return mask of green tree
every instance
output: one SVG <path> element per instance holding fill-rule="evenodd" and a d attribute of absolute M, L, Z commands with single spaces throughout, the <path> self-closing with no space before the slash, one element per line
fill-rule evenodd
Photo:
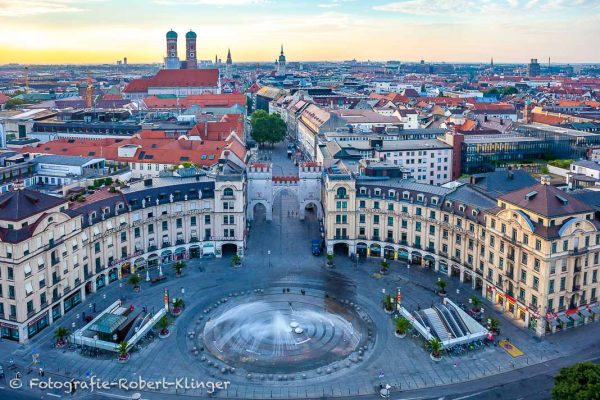
<path fill-rule="evenodd" d="M 398 318 L 397 318 L 394 323 L 396 332 L 401 335 L 405 334 L 410 327 L 411 325 L 409 320 L 402 316 Z"/>
<path fill-rule="evenodd" d="M 273 144 L 281 141 L 284 139 L 286 132 L 286 124 L 278 114 L 269 114 L 263 110 L 258 110 L 251 115 L 252 132 L 252 136 L 260 145 L 267 143 Z"/>
<path fill-rule="evenodd" d="M 519 92 L 519 91 L 516 87 L 512 86 L 506 86 L 503 90 L 502 94 L 505 96 L 508 95 L 518 94 Z"/>
<path fill-rule="evenodd" d="M 583 400 L 600 399 L 600 365 L 589 362 L 584 362 L 562 369 L 555 378 L 555 384 L 552 390 L 552 398 L 556 400 Z"/>
<path fill-rule="evenodd" d="M 14 109 L 21 105 L 25 104 L 25 101 L 21 99 L 14 98 L 10 98 L 5 104 L 5 109 L 10 110 L 10 109 Z"/>

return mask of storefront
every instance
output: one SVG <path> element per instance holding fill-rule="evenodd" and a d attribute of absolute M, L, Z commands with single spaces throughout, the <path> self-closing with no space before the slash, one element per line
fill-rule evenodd
<path fill-rule="evenodd" d="M 370 246 L 370 256 L 373 257 L 381 257 L 381 248 L 379 244 L 378 244 L 375 243 Z"/>
<path fill-rule="evenodd" d="M 62 316 L 60 304 L 57 304 L 52 307 L 52 320 L 55 321 L 58 319 Z"/>
<path fill-rule="evenodd" d="M 114 268 L 110 270 L 108 274 L 109 279 L 109 283 L 111 283 L 117 280 L 118 280 L 118 269 L 116 268 Z"/>
<path fill-rule="evenodd" d="M 409 254 L 407 250 L 402 248 L 398 250 L 398 258 L 401 260 L 408 260 L 409 258 Z"/>
<path fill-rule="evenodd" d="M 175 261 L 184 260 L 187 258 L 186 255 L 186 249 L 182 247 L 175 249 Z"/>
<path fill-rule="evenodd" d="M 98 290 L 104 287 L 105 285 L 105 278 L 103 273 L 96 278 L 96 290 Z"/>
<path fill-rule="evenodd" d="M 194 258 L 199 258 L 201 254 L 200 248 L 198 245 L 194 245 L 189 247 L 189 258 L 193 259 Z"/>
<path fill-rule="evenodd" d="M 38 333 L 42 330 L 49 325 L 49 321 L 48 310 L 45 313 L 33 320 L 28 323 L 28 338 L 30 339 L 34 337 Z"/>
<path fill-rule="evenodd" d="M 394 248 L 391 246 L 385 246 L 384 251 L 384 258 L 389 260 L 393 260 L 394 258 Z"/>
<path fill-rule="evenodd" d="M 147 264 L 149 268 L 153 267 L 157 267 L 159 264 L 159 258 L 157 254 L 152 254 L 148 257 L 148 261 Z"/>
<path fill-rule="evenodd" d="M 173 254 L 171 250 L 166 250 L 161 253 L 161 264 L 170 263 L 172 260 L 173 262 Z"/>
<path fill-rule="evenodd" d="M 508 303 L 508 311 L 511 315 L 515 315 L 516 301 L 517 300 L 507 294 L 505 294 L 505 297 Z"/>
<path fill-rule="evenodd" d="M 214 243 L 204 243 L 202 249 L 202 256 L 215 256 L 216 252 L 216 249 Z"/>
<path fill-rule="evenodd" d="M 17 325 L 10 324 L 2 322 L 0 322 L 0 338 L 19 342 L 19 329 Z"/>
<path fill-rule="evenodd" d="M 494 287 L 489 285 L 486 285 L 485 298 L 489 301 L 493 301 L 493 297 Z"/>
<path fill-rule="evenodd" d="M 442 274 L 447 274 L 448 270 L 448 266 L 446 262 L 444 261 L 440 261 L 439 264 L 439 272 Z"/>
<path fill-rule="evenodd" d="M 367 257 L 367 253 L 368 253 L 367 249 L 368 249 L 367 245 L 364 243 L 357 243 L 356 248 L 357 255 L 360 257 Z"/>
<path fill-rule="evenodd" d="M 78 291 L 77 292 L 70 296 L 64 299 L 64 313 L 66 313 L 70 310 L 77 305 L 81 303 L 81 293 L 82 292 Z"/>

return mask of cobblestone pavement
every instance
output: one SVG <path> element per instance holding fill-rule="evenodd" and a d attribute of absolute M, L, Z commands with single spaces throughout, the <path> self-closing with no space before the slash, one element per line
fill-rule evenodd
<path fill-rule="evenodd" d="M 435 272 L 393 261 L 387 274 L 379 279 L 373 275 L 379 269 L 376 260 L 355 264 L 345 256 L 335 257 L 335 268 L 325 268 L 325 257 L 312 257 L 310 240 L 319 237 L 319 223 L 312 215 L 302 222 L 290 212 L 298 205 L 292 194 L 283 193 L 277 200 L 271 223 L 257 216 L 250 231 L 247 251 L 241 268 L 232 268 L 228 259 L 191 260 L 182 277 L 176 278 L 171 268 L 165 266 L 166 280 L 154 286 L 144 281 L 140 293 L 134 293 L 128 285 L 113 283 L 87 299 L 50 328 L 46 329 L 24 346 L 6 341 L 0 342 L 0 360 L 5 367 L 6 380 L 0 379 L 0 399 L 65 395 L 61 390 L 34 390 L 7 391 L 9 381 L 16 372 L 8 369 L 9 359 L 13 360 L 23 375 L 24 385 L 37 376 L 36 372 L 27 373 L 33 351 L 38 351 L 45 376 L 60 380 L 98 378 L 104 380 L 178 378 L 186 377 L 202 381 L 230 381 L 229 389 L 216 392 L 211 397 L 248 399 L 257 398 L 292 398 L 373 397 L 380 383 L 391 384 L 397 397 L 430 398 L 488 387 L 534 375 L 555 365 L 562 365 L 598 350 L 599 323 L 592 324 L 541 339 L 534 337 L 533 332 L 518 328 L 486 301 L 486 315 L 500 319 L 503 338 L 507 337 L 525 353 L 522 357 L 513 358 L 499 347 L 490 346 L 456 357 L 445 356 L 440 362 L 432 362 L 420 339 L 408 337 L 403 339 L 395 338 L 391 318 L 381 308 L 382 289 L 392 293 L 400 286 L 403 296 L 403 305 L 409 309 L 428 306 L 439 298 L 432 289 L 438 276 Z M 279 291 L 283 288 L 320 290 L 334 297 L 358 304 L 372 319 L 375 335 L 364 355 L 364 361 L 319 374 L 310 370 L 305 379 L 300 373 L 249 378 L 243 371 L 221 373 L 220 369 L 210 367 L 192 352 L 194 343 L 187 334 L 197 329 L 202 312 L 230 293 L 253 297 L 254 290 Z M 165 287 L 175 296 L 185 289 L 186 310 L 175 321 L 168 339 L 155 339 L 133 351 L 129 362 L 121 365 L 111 356 L 87 357 L 74 350 L 53 349 L 53 331 L 58 326 L 81 326 L 81 312 L 89 312 L 90 304 L 96 303 L 96 309 L 101 310 L 119 297 L 138 308 L 145 306 L 150 310 L 160 308 Z M 471 295 L 478 294 L 469 285 L 460 283 L 457 278 L 446 278 L 450 300 L 466 303 Z M 141 391 L 143 398 L 162 399 L 177 395 L 206 397 L 206 389 L 182 390 L 171 388 L 163 392 Z M 133 393 L 112 388 L 91 393 L 83 390 L 70 397 L 97 398 L 104 396 L 127 398 Z"/>

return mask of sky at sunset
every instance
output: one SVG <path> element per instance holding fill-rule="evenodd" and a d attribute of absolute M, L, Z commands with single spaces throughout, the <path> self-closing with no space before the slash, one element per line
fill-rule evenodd
<path fill-rule="evenodd" d="M 230 47 L 234 61 L 274 61 L 283 42 L 288 61 L 343 60 L 355 58 L 360 60 L 445 61 L 489 61 L 492 56 L 495 62 L 526 62 L 531 58 L 567 63 L 600 62 L 600 0 L 0 0 L 0 63 L 112 63 L 126 55 L 130 63 L 162 62 L 165 51 L 165 32 L 172 28 L 180 34 L 179 57 L 184 58 L 184 33 L 192 28 L 198 35 L 198 59 L 214 59 L 215 54 L 224 59 Z"/>

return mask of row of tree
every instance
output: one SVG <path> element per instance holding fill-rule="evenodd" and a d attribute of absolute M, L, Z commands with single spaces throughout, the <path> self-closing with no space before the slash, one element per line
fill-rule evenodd
<path fill-rule="evenodd" d="M 279 114 L 270 114 L 263 110 L 257 110 L 251 115 L 252 135 L 253 139 L 261 145 L 267 143 L 272 144 L 280 142 L 285 138 L 287 128 L 285 123 Z"/>

